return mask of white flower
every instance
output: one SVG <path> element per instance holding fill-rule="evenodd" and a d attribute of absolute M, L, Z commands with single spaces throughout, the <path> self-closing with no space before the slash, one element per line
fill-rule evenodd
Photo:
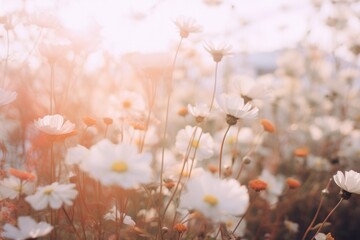
<path fill-rule="evenodd" d="M 217 63 L 221 61 L 223 57 L 224 56 L 232 54 L 232 48 L 230 45 L 226 44 L 221 44 L 216 46 L 212 43 L 208 42 L 206 42 L 204 47 L 206 51 L 210 53 L 212 56 L 214 61 Z"/>
<path fill-rule="evenodd" d="M 104 219 L 107 220 L 116 221 L 116 219 L 120 219 L 121 217 L 121 213 L 118 209 L 117 211 L 115 206 L 113 206 L 109 211 L 109 212 L 104 215 Z M 136 224 L 131 217 L 125 214 L 122 215 L 123 219 L 123 223 L 127 225 L 134 226 Z"/>
<path fill-rule="evenodd" d="M 88 159 L 86 162 L 88 171 L 91 176 L 99 181 L 104 185 L 109 185 L 116 184 L 126 189 L 138 187 L 141 184 L 149 183 L 152 179 L 152 170 L 150 166 L 152 157 L 150 153 L 139 154 L 136 146 L 124 143 L 120 144 L 115 144 L 106 139 L 99 141 L 96 145 L 91 147 Z"/>
<path fill-rule="evenodd" d="M 35 126 L 41 131 L 47 134 L 52 135 L 61 135 L 70 133 L 74 130 L 75 126 L 75 124 L 71 123 L 68 119 L 66 122 L 64 118 L 62 115 L 56 114 L 54 115 L 47 115 L 44 117 L 34 121 Z"/>
<path fill-rule="evenodd" d="M 287 229 L 291 232 L 293 233 L 297 233 L 299 229 L 299 224 L 296 223 L 288 220 L 284 220 L 284 224 Z"/>
<path fill-rule="evenodd" d="M 218 103 L 220 107 L 226 114 L 239 119 L 241 118 L 246 119 L 253 119 L 257 117 L 259 109 L 257 107 L 253 107 L 250 102 L 249 102 L 245 104 L 244 99 L 241 97 L 237 95 L 233 94 L 226 94 L 224 93 L 220 95 L 218 99 Z"/>
<path fill-rule="evenodd" d="M 268 86 L 263 83 L 263 82 L 259 81 L 255 81 L 251 78 L 247 76 L 238 76 L 233 79 L 233 82 L 232 87 L 234 94 L 238 94 L 248 101 L 255 100 L 261 100 L 265 99 L 269 97 L 269 93 Z"/>
<path fill-rule="evenodd" d="M 187 38 L 188 37 L 190 33 L 195 33 L 200 32 L 202 31 L 202 27 L 199 25 L 197 25 L 195 20 L 191 18 L 178 17 L 176 21 L 174 21 L 175 24 L 179 29 L 180 36 L 183 38 Z"/>
<path fill-rule="evenodd" d="M 274 176 L 268 169 L 264 169 L 259 177 L 259 179 L 260 179 L 264 181 L 268 184 L 267 190 L 262 192 L 260 196 L 266 199 L 269 203 L 270 204 L 276 204 L 280 195 L 282 194 L 284 188 L 285 178 L 281 175 Z"/>
<path fill-rule="evenodd" d="M 228 220 L 228 216 L 239 216 L 244 214 L 249 204 L 249 197 L 247 187 L 239 185 L 239 182 L 234 179 L 221 179 L 205 171 L 204 173 L 189 180 L 186 185 L 186 192 L 180 197 L 180 208 L 191 210 L 198 210 L 206 217 L 213 220 L 215 222 L 225 222 Z"/>
<path fill-rule="evenodd" d="M 190 114 L 195 118 L 197 122 L 200 122 L 207 117 L 210 113 L 210 109 L 208 105 L 206 104 L 197 104 L 194 106 L 188 104 L 187 108 Z"/>
<path fill-rule="evenodd" d="M 188 125 L 183 129 L 178 132 L 176 136 L 176 142 L 175 144 L 178 151 L 185 155 L 187 151 L 189 145 L 191 148 L 189 158 L 193 158 L 194 154 L 196 154 L 195 159 L 200 160 L 207 159 L 213 156 L 214 150 L 213 152 L 214 144 L 213 139 L 209 133 L 204 133 L 200 127 L 192 127 Z"/>
<path fill-rule="evenodd" d="M 338 171 L 336 175 L 333 176 L 333 178 L 335 182 L 339 187 L 347 192 L 352 193 L 360 194 L 360 173 L 359 173 L 352 170 L 348 171 L 345 171 L 345 175 L 340 171 Z"/>
<path fill-rule="evenodd" d="M 75 164 L 79 165 L 82 170 L 86 171 L 86 166 L 87 166 L 83 161 L 87 159 L 88 156 L 90 151 L 86 148 L 83 146 L 78 144 L 77 146 L 73 147 L 68 149 L 65 158 L 65 163 L 69 165 L 71 165 Z"/>
<path fill-rule="evenodd" d="M 19 197 L 20 192 L 20 190 L 22 194 L 28 195 L 33 193 L 35 189 L 35 183 L 33 182 L 25 181 L 21 181 L 19 178 L 12 176 L 9 177 L 4 179 L 0 181 L 0 197 L 3 198 L 15 199 L 15 198 Z"/>
<path fill-rule="evenodd" d="M 2 106 L 8 104 L 12 102 L 16 99 L 17 95 L 17 93 L 12 91 L 8 91 L 2 88 L 0 88 L 0 106 Z"/>
<path fill-rule="evenodd" d="M 36 193 L 32 195 L 26 197 L 25 200 L 31 205 L 34 210 L 40 210 L 45 209 L 49 204 L 52 209 L 58 209 L 64 204 L 70 206 L 72 205 L 74 200 L 78 193 L 78 191 L 74 189 L 76 184 L 59 184 L 57 181 L 49 185 L 42 187 L 38 187 Z"/>
<path fill-rule="evenodd" d="M 37 223 L 34 219 L 28 216 L 20 216 L 17 221 L 18 223 L 18 228 L 14 226 L 9 224 L 5 224 L 3 228 L 4 232 L 2 233 L 2 237 L 18 240 L 33 239 L 44 236 L 50 233 L 53 229 L 53 227 L 49 224 L 45 222 L 41 222 Z"/>

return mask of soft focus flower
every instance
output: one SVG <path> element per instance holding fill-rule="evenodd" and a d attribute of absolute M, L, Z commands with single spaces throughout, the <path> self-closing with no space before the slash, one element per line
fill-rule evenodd
<path fill-rule="evenodd" d="M 225 222 L 228 216 L 241 216 L 246 210 L 249 203 L 249 197 L 247 189 L 245 186 L 241 186 L 235 179 L 220 179 L 213 175 L 205 171 L 204 173 L 189 180 L 186 185 L 186 192 L 180 197 L 180 208 L 191 210 L 197 210 L 203 214 L 204 216 L 209 218 L 215 222 Z"/>
<path fill-rule="evenodd" d="M 104 219 L 107 220 L 116 221 L 116 219 L 120 220 L 122 216 L 123 220 L 123 223 L 127 225 L 133 226 L 137 225 L 136 224 L 131 217 L 125 214 L 124 213 L 121 217 L 121 213 L 118 209 L 117 211 L 115 206 L 113 206 L 109 211 L 109 212 L 104 215 Z"/>
<path fill-rule="evenodd" d="M 88 170 L 86 168 L 87 165 L 82 161 L 86 160 L 89 154 L 89 149 L 88 149 L 83 146 L 78 144 L 74 147 L 69 148 L 65 156 L 65 164 L 72 165 L 76 164 L 84 171 Z"/>
<path fill-rule="evenodd" d="M 53 226 L 45 222 L 41 222 L 37 223 L 34 219 L 28 216 L 19 216 L 17 222 L 18 228 L 10 224 L 5 224 L 3 227 L 4 232 L 1 235 L 6 238 L 17 240 L 34 239 L 44 236 L 48 234 L 53 230 Z"/>
<path fill-rule="evenodd" d="M 42 187 L 38 187 L 36 193 L 32 195 L 26 197 L 25 200 L 31 205 L 33 209 L 37 210 L 41 210 L 45 209 L 49 204 L 52 209 L 58 209 L 64 204 L 70 206 L 72 205 L 74 200 L 78 193 L 78 191 L 74 189 L 76 184 L 60 184 L 57 182 L 55 182 L 50 185 L 44 186 Z"/>
<path fill-rule="evenodd" d="M 41 131 L 47 134 L 52 135 L 61 135 L 71 133 L 75 128 L 75 124 L 71 123 L 68 119 L 66 122 L 64 118 L 62 115 L 56 114 L 54 115 L 47 115 L 44 117 L 34 121 L 35 127 Z"/>
<path fill-rule="evenodd" d="M 302 148 L 298 148 L 294 150 L 294 155 L 298 157 L 307 157 L 309 153 L 309 149 L 306 147 L 300 147 Z"/>
<path fill-rule="evenodd" d="M 251 180 L 249 183 L 249 187 L 258 192 L 259 192 L 266 189 L 267 187 L 267 183 L 259 179 L 254 179 L 256 180 Z"/>
<path fill-rule="evenodd" d="M 301 186 L 301 185 L 300 181 L 297 180 L 293 178 L 287 178 L 286 182 L 290 189 L 295 189 Z"/>
<path fill-rule="evenodd" d="M 207 42 L 204 47 L 206 51 L 210 53 L 212 55 L 213 59 L 216 63 L 220 62 L 224 56 L 232 54 L 232 48 L 230 45 L 226 44 L 224 44 L 216 46 L 212 43 Z"/>
<path fill-rule="evenodd" d="M 94 178 L 100 181 L 104 185 L 110 185 L 114 184 L 127 189 L 136 187 L 142 184 L 149 183 L 152 179 L 152 170 L 150 166 L 152 157 L 150 153 L 139 154 L 136 146 L 124 143 L 120 144 L 115 144 L 106 139 L 104 139 L 91 147 L 88 158 L 86 162 L 86 168 L 89 174 Z"/>
<path fill-rule="evenodd" d="M 336 184 L 343 190 L 344 190 L 349 193 L 353 193 L 360 194 L 360 173 L 351 170 L 349 171 L 345 171 L 345 175 L 340 171 L 338 171 L 336 175 L 333 176 L 333 178 Z"/>
<path fill-rule="evenodd" d="M 260 120 L 262 127 L 263 125 L 264 130 L 271 133 L 274 133 L 276 130 L 275 125 L 274 127 L 273 123 L 266 119 L 261 119 L 261 122 Z"/>
<path fill-rule="evenodd" d="M 21 180 L 26 181 L 31 181 L 35 180 L 36 177 L 31 173 L 24 171 L 13 168 L 10 168 L 9 170 L 9 174 L 18 178 Z"/>
<path fill-rule="evenodd" d="M 175 146 L 178 151 L 185 155 L 188 149 L 189 143 L 191 148 L 189 155 L 190 158 L 192 158 L 196 150 L 196 156 L 194 157 L 198 160 L 209 159 L 214 153 L 213 149 L 214 145 L 213 139 L 209 133 L 204 133 L 200 127 L 192 127 L 188 125 L 183 129 L 182 129 L 177 133 Z"/>
<path fill-rule="evenodd" d="M 268 185 L 267 190 L 261 192 L 261 196 L 267 200 L 270 204 L 275 204 L 278 200 L 279 196 L 282 194 L 284 187 L 284 177 L 281 175 L 274 175 L 267 169 L 263 169 L 261 175 L 260 173 L 259 179 L 261 179 L 267 183 Z"/>
<path fill-rule="evenodd" d="M 263 100 L 269 98 L 269 90 L 268 85 L 263 82 L 265 81 L 255 81 L 251 78 L 247 76 L 236 76 L 232 81 L 231 90 L 232 88 L 232 93 L 237 94 L 244 98 L 246 102 L 250 101 Z"/>
<path fill-rule="evenodd" d="M 316 233 L 315 239 L 318 240 L 334 240 L 334 238 L 332 237 L 331 233 L 326 234 L 326 235 L 323 233 L 318 233 L 317 235 Z"/>
<path fill-rule="evenodd" d="M 174 21 L 175 24 L 179 29 L 180 36 L 183 38 L 187 38 L 188 37 L 190 33 L 195 33 L 200 32 L 202 31 L 202 27 L 199 25 L 197 25 L 195 20 L 191 18 L 178 17 L 176 21 Z"/>
<path fill-rule="evenodd" d="M 174 225 L 174 231 L 175 229 L 178 233 L 182 233 L 186 231 L 187 231 L 187 229 L 186 225 L 185 225 L 181 223 L 178 223 Z"/>
<path fill-rule="evenodd" d="M 93 117 L 85 116 L 87 117 L 83 117 L 83 119 L 82 119 L 85 124 L 89 127 L 95 125 L 96 125 L 96 119 L 92 118 Z"/>
<path fill-rule="evenodd" d="M 285 227 L 291 232 L 293 233 L 297 233 L 299 229 L 299 224 L 296 223 L 288 220 L 285 220 L 284 223 Z"/>
<path fill-rule="evenodd" d="M 0 88 L 0 106 L 2 106 L 8 104 L 12 102 L 16 99 L 17 95 L 17 93 L 13 91 L 8 91 L 2 88 Z"/>
<path fill-rule="evenodd" d="M 0 196 L 1 198 L 5 198 L 14 199 L 18 197 L 20 193 L 27 195 L 31 194 L 34 192 L 35 188 L 35 184 L 34 182 L 24 181 L 14 176 L 10 176 L 10 177 L 2 179 L 0 182 Z"/>
<path fill-rule="evenodd" d="M 209 109 L 210 109 L 208 105 L 206 104 L 197 104 L 194 106 L 188 104 L 187 108 L 191 115 L 195 118 L 196 122 L 201 122 L 210 114 Z"/>
<path fill-rule="evenodd" d="M 252 119 L 257 117 L 259 109 L 257 107 L 253 107 L 249 102 L 245 104 L 244 99 L 239 96 L 232 94 L 226 94 L 224 93 L 220 95 L 218 99 L 218 103 L 220 107 L 223 111 L 226 114 L 238 119 L 242 118 L 243 119 Z"/>

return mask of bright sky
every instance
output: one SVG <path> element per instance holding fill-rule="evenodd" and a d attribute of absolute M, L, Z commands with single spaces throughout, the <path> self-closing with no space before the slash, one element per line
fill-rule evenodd
<path fill-rule="evenodd" d="M 308 0 L 224 0 L 220 5 L 212 6 L 204 2 L 217 2 L 213 0 L 133 0 L 129 1 L 111 0 L 57 0 L 34 0 L 26 2 L 28 12 L 46 11 L 57 8 L 64 24 L 70 28 L 80 31 L 95 20 L 102 28 L 102 35 L 105 47 L 115 53 L 120 53 L 131 51 L 153 52 L 167 50 L 170 43 L 175 42 L 178 38 L 177 30 L 172 21 L 180 16 L 191 17 L 203 26 L 204 32 L 195 38 L 207 39 L 228 42 L 234 46 L 235 50 L 246 50 L 250 52 L 270 51 L 286 47 L 293 47 L 304 36 L 308 18 L 313 11 Z M 15 10 L 21 5 L 22 1 L 10 0 L 0 0 L 0 16 Z"/>

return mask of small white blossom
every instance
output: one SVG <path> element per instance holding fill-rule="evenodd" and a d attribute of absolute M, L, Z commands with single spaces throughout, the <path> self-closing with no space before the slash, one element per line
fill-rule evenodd
<path fill-rule="evenodd" d="M 352 170 L 348 171 L 345 171 L 345 175 L 340 171 L 338 171 L 336 175 L 333 176 L 333 178 L 336 184 L 342 189 L 350 193 L 353 193 L 360 194 L 360 173 L 359 173 Z"/>

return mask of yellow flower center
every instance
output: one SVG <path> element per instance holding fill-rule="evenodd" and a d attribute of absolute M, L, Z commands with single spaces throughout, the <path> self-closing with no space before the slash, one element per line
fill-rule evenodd
<path fill-rule="evenodd" d="M 46 195 L 50 195 L 53 191 L 53 189 L 52 188 L 49 188 L 45 189 L 43 193 Z"/>
<path fill-rule="evenodd" d="M 125 100 L 122 105 L 123 105 L 123 108 L 127 109 L 131 108 L 132 104 L 131 101 Z"/>
<path fill-rule="evenodd" d="M 111 167 L 112 171 L 119 173 L 123 173 L 127 171 L 128 170 L 128 166 L 125 162 L 121 161 L 116 161 L 118 162 L 114 162 Z"/>
<path fill-rule="evenodd" d="M 199 144 L 199 141 L 195 140 L 193 140 L 191 145 L 192 145 L 193 148 L 197 148 Z"/>
<path fill-rule="evenodd" d="M 205 195 L 203 199 L 203 201 L 204 201 L 210 205 L 212 206 L 216 206 L 218 204 L 218 200 L 215 196 L 211 195 Z"/>

